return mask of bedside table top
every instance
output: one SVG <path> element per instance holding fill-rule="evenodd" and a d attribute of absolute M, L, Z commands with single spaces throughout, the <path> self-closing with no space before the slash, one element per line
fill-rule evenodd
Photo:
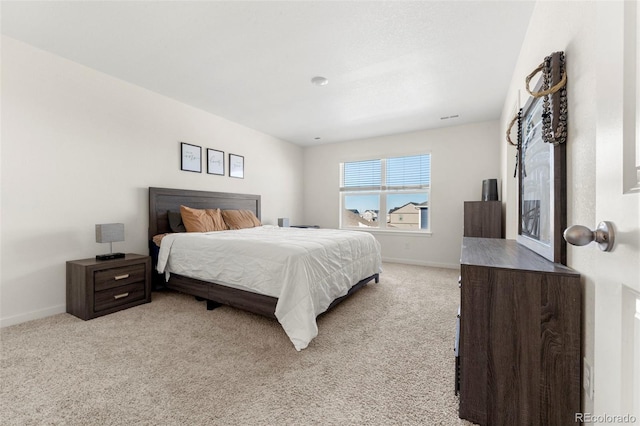
<path fill-rule="evenodd" d="M 127 253 L 124 258 L 115 259 L 107 260 L 96 260 L 94 256 L 94 258 L 81 259 L 69 261 L 66 263 L 71 263 L 86 266 L 102 265 L 107 266 L 116 266 L 120 264 L 132 261 L 139 260 L 143 260 L 149 257 L 148 255 L 143 255 L 131 253 Z"/>

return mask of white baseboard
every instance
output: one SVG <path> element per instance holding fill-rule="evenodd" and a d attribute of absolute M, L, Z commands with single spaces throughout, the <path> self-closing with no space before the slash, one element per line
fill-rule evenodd
<path fill-rule="evenodd" d="M 29 321 L 43 318 L 55 315 L 66 312 L 66 305 L 59 305 L 36 311 L 29 312 L 21 314 L 6 318 L 0 318 L 0 328 L 2 328 L 22 323 Z"/>
<path fill-rule="evenodd" d="M 382 260 L 384 262 L 396 263 L 412 265 L 434 267 L 452 269 L 460 270 L 460 264 L 439 263 L 435 262 L 423 261 L 412 260 L 399 258 L 389 258 L 383 257 Z"/>

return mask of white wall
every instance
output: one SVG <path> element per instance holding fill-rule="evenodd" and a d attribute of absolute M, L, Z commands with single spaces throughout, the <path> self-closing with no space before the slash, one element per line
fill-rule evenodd
<path fill-rule="evenodd" d="M 596 68 L 597 58 L 596 51 L 596 33 L 597 17 L 595 13 L 596 2 L 555 2 L 539 1 L 535 7 L 514 73 L 503 111 L 500 135 L 504 134 L 513 114 L 513 108 L 520 90 L 521 107 L 529 96 L 525 90 L 525 77 L 542 62 L 545 57 L 556 51 L 564 51 L 567 63 L 568 89 L 567 193 L 567 225 L 580 224 L 592 227 L 596 225 L 595 208 Z M 583 302 L 583 353 L 593 366 L 594 322 L 594 251 L 568 245 L 568 265 L 581 273 L 584 285 Z M 506 232 L 507 238 L 515 238 L 517 231 L 517 188 L 513 173 L 516 150 L 503 141 L 502 146 L 502 177 L 506 184 L 504 196 L 507 211 Z M 583 411 L 592 412 L 593 402 L 588 398 L 583 398 Z"/>
<path fill-rule="evenodd" d="M 380 231 L 372 231 L 381 244 L 383 259 L 388 261 L 455 268 L 459 268 L 460 249 L 463 230 L 463 202 L 481 200 L 483 179 L 499 177 L 500 169 L 499 122 L 493 121 L 481 123 L 358 140 L 306 148 L 304 154 L 305 170 L 304 175 L 305 185 L 304 202 L 306 223 L 337 229 L 339 225 L 339 163 L 348 161 L 423 153 L 432 153 L 431 227 L 432 235 L 404 234 Z"/>
<path fill-rule="evenodd" d="M 302 222 L 302 148 L 279 140 L 37 49 L 7 37 L 2 37 L 1 222 L 0 322 L 4 326 L 65 311 L 65 261 L 90 257 L 108 251 L 108 245 L 95 243 L 94 224 L 122 221 L 125 225 L 126 242 L 114 243 L 114 251 L 147 253 L 148 204 L 147 187 L 152 186 L 260 194 L 262 198 L 262 218 L 264 223 L 277 224 L 277 217 L 286 216 L 293 222 Z M 233 153 L 245 156 L 245 179 L 206 175 L 206 166 L 202 174 L 180 171 L 179 141 Z"/>

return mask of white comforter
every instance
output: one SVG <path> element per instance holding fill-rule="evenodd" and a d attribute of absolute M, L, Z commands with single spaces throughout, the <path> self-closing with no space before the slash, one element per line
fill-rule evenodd
<path fill-rule="evenodd" d="M 322 229 L 283 228 L 272 226 L 264 226 L 248 229 L 202 233 L 183 233 L 166 235 L 161 242 L 157 270 L 167 276 L 171 273 L 213 282 L 278 298 L 275 315 L 297 350 L 303 350 L 318 333 L 316 316 L 325 311 L 333 300 L 346 294 L 353 285 L 365 277 L 381 272 L 380 243 L 370 234 L 365 232 Z"/>

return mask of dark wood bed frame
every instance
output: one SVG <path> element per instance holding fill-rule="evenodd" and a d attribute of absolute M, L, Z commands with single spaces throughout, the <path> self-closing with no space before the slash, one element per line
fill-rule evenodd
<path fill-rule="evenodd" d="M 154 277 L 154 283 L 162 283 L 164 287 L 192 295 L 199 299 L 207 301 L 207 309 L 212 309 L 223 304 L 231 306 L 275 319 L 275 309 L 278 299 L 276 298 L 233 288 L 214 283 L 172 274 L 168 282 L 164 282 L 164 276 L 154 271 L 157 263 L 157 250 L 154 250 L 152 239 L 155 235 L 172 232 L 169 225 L 168 211 L 179 212 L 181 205 L 202 209 L 210 208 L 251 210 L 260 220 L 261 216 L 261 195 L 256 195 L 189 190 L 149 187 L 149 236 L 150 251 L 153 259 Z M 334 300 L 327 311 L 349 296 L 372 280 L 379 283 L 379 273 L 361 280 L 352 287 L 346 295 Z"/>

